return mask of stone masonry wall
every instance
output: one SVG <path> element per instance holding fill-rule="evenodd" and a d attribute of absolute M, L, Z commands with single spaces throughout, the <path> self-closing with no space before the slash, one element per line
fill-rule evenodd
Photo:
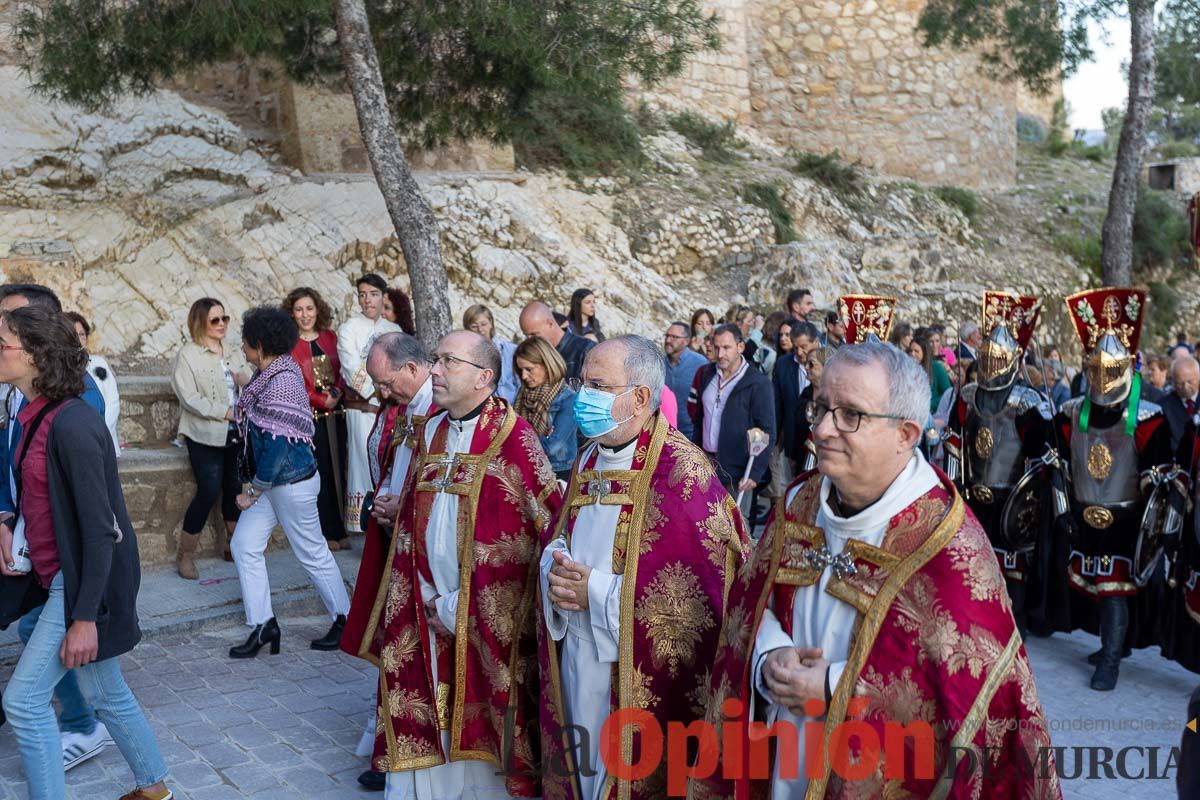
<path fill-rule="evenodd" d="M 1017 86 L 997 83 L 980 75 L 974 54 L 922 47 L 915 28 L 924 0 L 710 0 L 704 8 L 721 16 L 722 52 L 700 54 L 689 64 L 686 74 L 661 88 L 662 92 L 744 125 L 782 146 L 822 153 L 835 151 L 885 173 L 929 183 L 950 183 L 980 188 L 1011 185 L 1015 179 L 1015 115 L 1019 106 Z M 1041 113 L 1043 104 L 1026 95 L 1034 113 Z"/>
<path fill-rule="evenodd" d="M 769 0 L 758 5 L 756 18 L 750 23 L 752 124 L 762 133 L 788 147 L 822 153 L 834 150 L 883 172 L 924 182 L 986 187 L 1009 185 L 1015 181 L 1015 86 L 998 84 L 980 76 L 975 55 L 922 47 L 915 28 L 924 0 L 860 0 L 856 2 Z"/>
<path fill-rule="evenodd" d="M 700 52 L 688 63 L 682 75 L 664 84 L 659 90 L 718 116 L 746 125 L 751 122 L 750 71 L 750 51 L 748 47 L 748 9 L 759 0 L 710 0 L 704 4 L 704 13 L 715 13 L 720 17 L 721 52 Z"/>

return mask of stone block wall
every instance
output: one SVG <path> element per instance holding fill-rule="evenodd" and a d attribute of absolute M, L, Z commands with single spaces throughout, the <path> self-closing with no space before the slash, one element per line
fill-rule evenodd
<path fill-rule="evenodd" d="M 1017 85 L 1001 84 L 981 76 L 975 54 L 922 47 L 915 28 L 925 0 L 710 0 L 704 8 L 721 16 L 722 51 L 694 57 L 683 76 L 664 85 L 659 91 L 748 127 L 785 147 L 822 153 L 833 151 L 885 173 L 929 183 L 987 187 L 1011 185 L 1015 180 L 1016 112 L 1020 106 Z M 1033 113 L 1048 113 L 1054 102 L 1026 94 L 1025 101 Z"/>
<path fill-rule="evenodd" d="M 751 55 L 748 45 L 749 8 L 758 0 L 710 0 L 703 5 L 705 13 L 716 13 L 720 19 L 721 52 L 700 52 L 688 63 L 682 75 L 664 84 L 659 91 L 682 99 L 689 105 L 698 107 L 718 116 L 746 125 L 751 123 L 750 87 Z"/>
<path fill-rule="evenodd" d="M 984 187 L 1010 185 L 1015 179 L 1016 86 L 998 84 L 979 75 L 976 55 L 922 47 L 915 27 L 925 0 L 859 0 L 852 2 L 788 0 L 761 0 L 750 25 L 752 125 L 784 146 L 822 153 L 835 150 L 882 172 L 925 182 Z"/>

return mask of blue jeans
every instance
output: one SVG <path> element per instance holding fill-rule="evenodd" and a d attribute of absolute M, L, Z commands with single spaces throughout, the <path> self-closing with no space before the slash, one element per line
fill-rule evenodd
<path fill-rule="evenodd" d="M 63 581 L 60 572 L 52 581 L 47 601 L 4 692 L 3 706 L 17 741 L 27 782 L 29 800 L 59 800 L 66 796 L 61 737 L 50 701 L 54 689 L 67 671 L 59 656 L 60 647 L 66 636 Z M 75 669 L 81 691 L 92 703 L 100 720 L 105 724 L 133 773 L 138 787 L 147 787 L 165 779 L 168 771 L 147 721 L 121 673 L 119 658 L 110 658 Z"/>
<path fill-rule="evenodd" d="M 59 726 L 62 732 L 90 735 L 95 731 L 96 725 L 95 711 L 82 695 L 74 671 L 68 670 L 53 691 L 61 706 L 61 713 L 59 717 Z M 18 621 L 18 636 L 23 643 L 28 643 L 44 607 L 44 605 L 31 611 Z"/>

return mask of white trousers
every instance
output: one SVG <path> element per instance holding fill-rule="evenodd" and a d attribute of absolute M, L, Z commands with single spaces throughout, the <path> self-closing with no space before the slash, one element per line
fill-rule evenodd
<path fill-rule="evenodd" d="M 231 548 L 240 583 L 247 624 L 253 626 L 265 623 L 273 617 L 270 588 L 265 559 L 265 550 L 276 523 L 282 527 L 297 558 L 307 571 L 331 618 L 348 613 L 350 604 L 344 581 L 322 533 L 317 506 L 320 483 L 319 473 L 306 480 L 270 488 L 248 509 L 242 512 L 235 528 Z"/>

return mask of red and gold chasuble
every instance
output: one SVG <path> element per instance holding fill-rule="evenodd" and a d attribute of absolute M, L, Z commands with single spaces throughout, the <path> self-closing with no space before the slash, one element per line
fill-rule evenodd
<path fill-rule="evenodd" d="M 619 659 L 612 669 L 611 708 L 642 708 L 657 718 L 664 732 L 668 721 L 687 723 L 704 717 L 710 670 L 729 587 L 750 547 L 741 515 L 715 474 L 707 455 L 668 424 L 660 412 L 650 419 L 640 434 L 630 470 L 595 472 L 595 452 L 582 469 L 574 470 L 556 526 L 543 537 L 542 548 L 561 535 L 569 544 L 580 509 L 592 502 L 622 506 L 613 543 L 612 570 L 624 577 L 621 590 Z M 540 712 L 543 758 L 543 790 L 546 800 L 581 800 L 575 760 L 566 743 L 562 685 L 559 669 L 559 646 L 539 623 L 539 663 L 547 689 L 541 695 Z M 602 797 L 623 800 L 656 800 L 666 796 L 666 761 L 647 778 L 633 783 L 609 775 Z M 620 742 L 625 764 L 638 763 L 642 736 L 628 725 Z M 600 731 L 589 731 L 592 742 L 598 742 Z"/>
<path fill-rule="evenodd" d="M 538 797 L 536 719 L 537 676 L 534 613 L 537 543 L 562 501 L 553 472 L 533 429 L 502 400 L 492 396 L 483 407 L 468 453 L 445 454 L 449 417 L 434 417 L 430 422 L 438 426 L 428 447 L 420 436 L 390 547 L 388 580 L 379 586 L 369 623 L 358 644 L 380 667 L 378 730 L 373 759 L 374 768 L 381 771 L 414 770 L 462 760 L 491 762 L 504 772 L 508 793 L 520 797 Z M 460 578 L 455 637 L 437 636 L 437 653 L 430 652 L 426 609 L 419 590 L 419 575 L 429 576 L 423 553 L 424 534 L 435 495 L 442 491 L 458 495 L 457 531 Z M 441 729 L 449 728 L 450 753 L 441 752 Z M 432 660 L 439 655 L 439 687 L 432 686 Z"/>
<path fill-rule="evenodd" d="M 948 479 L 939 473 L 941 483 L 891 519 L 880 548 L 851 539 L 845 549 L 857 571 L 848 569 L 829 581 L 826 591 L 859 611 L 844 672 L 833 691 L 822 729 L 799 731 L 803 748 L 809 737 L 824 736 L 824 753 L 831 754 L 831 740 L 848 750 L 851 764 L 863 756 L 859 739 L 834 734 L 844 722 L 871 727 L 883 747 L 875 770 L 862 780 L 846 781 L 831 769 L 831 759 L 804 768 L 810 778 L 805 798 L 1061 798 L 1049 737 L 1026 654 L 1016 629 L 1003 579 L 988 539 Z M 811 555 L 825 547 L 824 531 L 816 525 L 822 476 L 809 472 L 792 484 L 803 484 L 790 504 L 778 503 L 753 556 L 734 584 L 712 679 L 708 718 L 722 739 L 723 703 L 732 697 L 741 699 L 740 731 L 747 731 L 753 684 L 751 656 L 758 628 L 770 597 L 784 630 L 791 632 L 793 599 L 798 588 L 818 583 L 824 567 L 814 567 Z M 700 799 L 769 797 L 770 780 L 729 779 L 726 766 L 751 763 L 749 737 L 739 735 L 740 754 L 722 753 L 713 779 L 692 781 L 688 797 Z M 907 725 L 918 720 L 930 724 L 935 739 L 933 778 L 916 775 L 912 740 L 903 740 L 904 776 L 885 775 L 887 723 Z M 963 754 L 972 751 L 973 765 Z"/>
<path fill-rule="evenodd" d="M 374 606 L 391 562 L 389 536 L 382 530 L 374 518 L 370 517 L 364 532 L 363 550 L 351 604 L 340 645 L 342 651 L 378 664 L 364 638 L 368 626 L 376 615 Z M 403 405 L 389 405 L 377 414 L 375 426 L 383 426 L 378 453 L 379 473 L 373 489 L 376 496 L 388 481 L 395 459 L 397 447 L 404 445 L 415 453 L 418 441 L 422 439 L 426 420 L 438 411 L 432 404 L 427 415 L 414 414 L 410 425 L 407 421 L 407 407 Z M 382 631 L 375 627 L 376 636 Z M 404 485 L 409 485 L 406 477 Z"/>

